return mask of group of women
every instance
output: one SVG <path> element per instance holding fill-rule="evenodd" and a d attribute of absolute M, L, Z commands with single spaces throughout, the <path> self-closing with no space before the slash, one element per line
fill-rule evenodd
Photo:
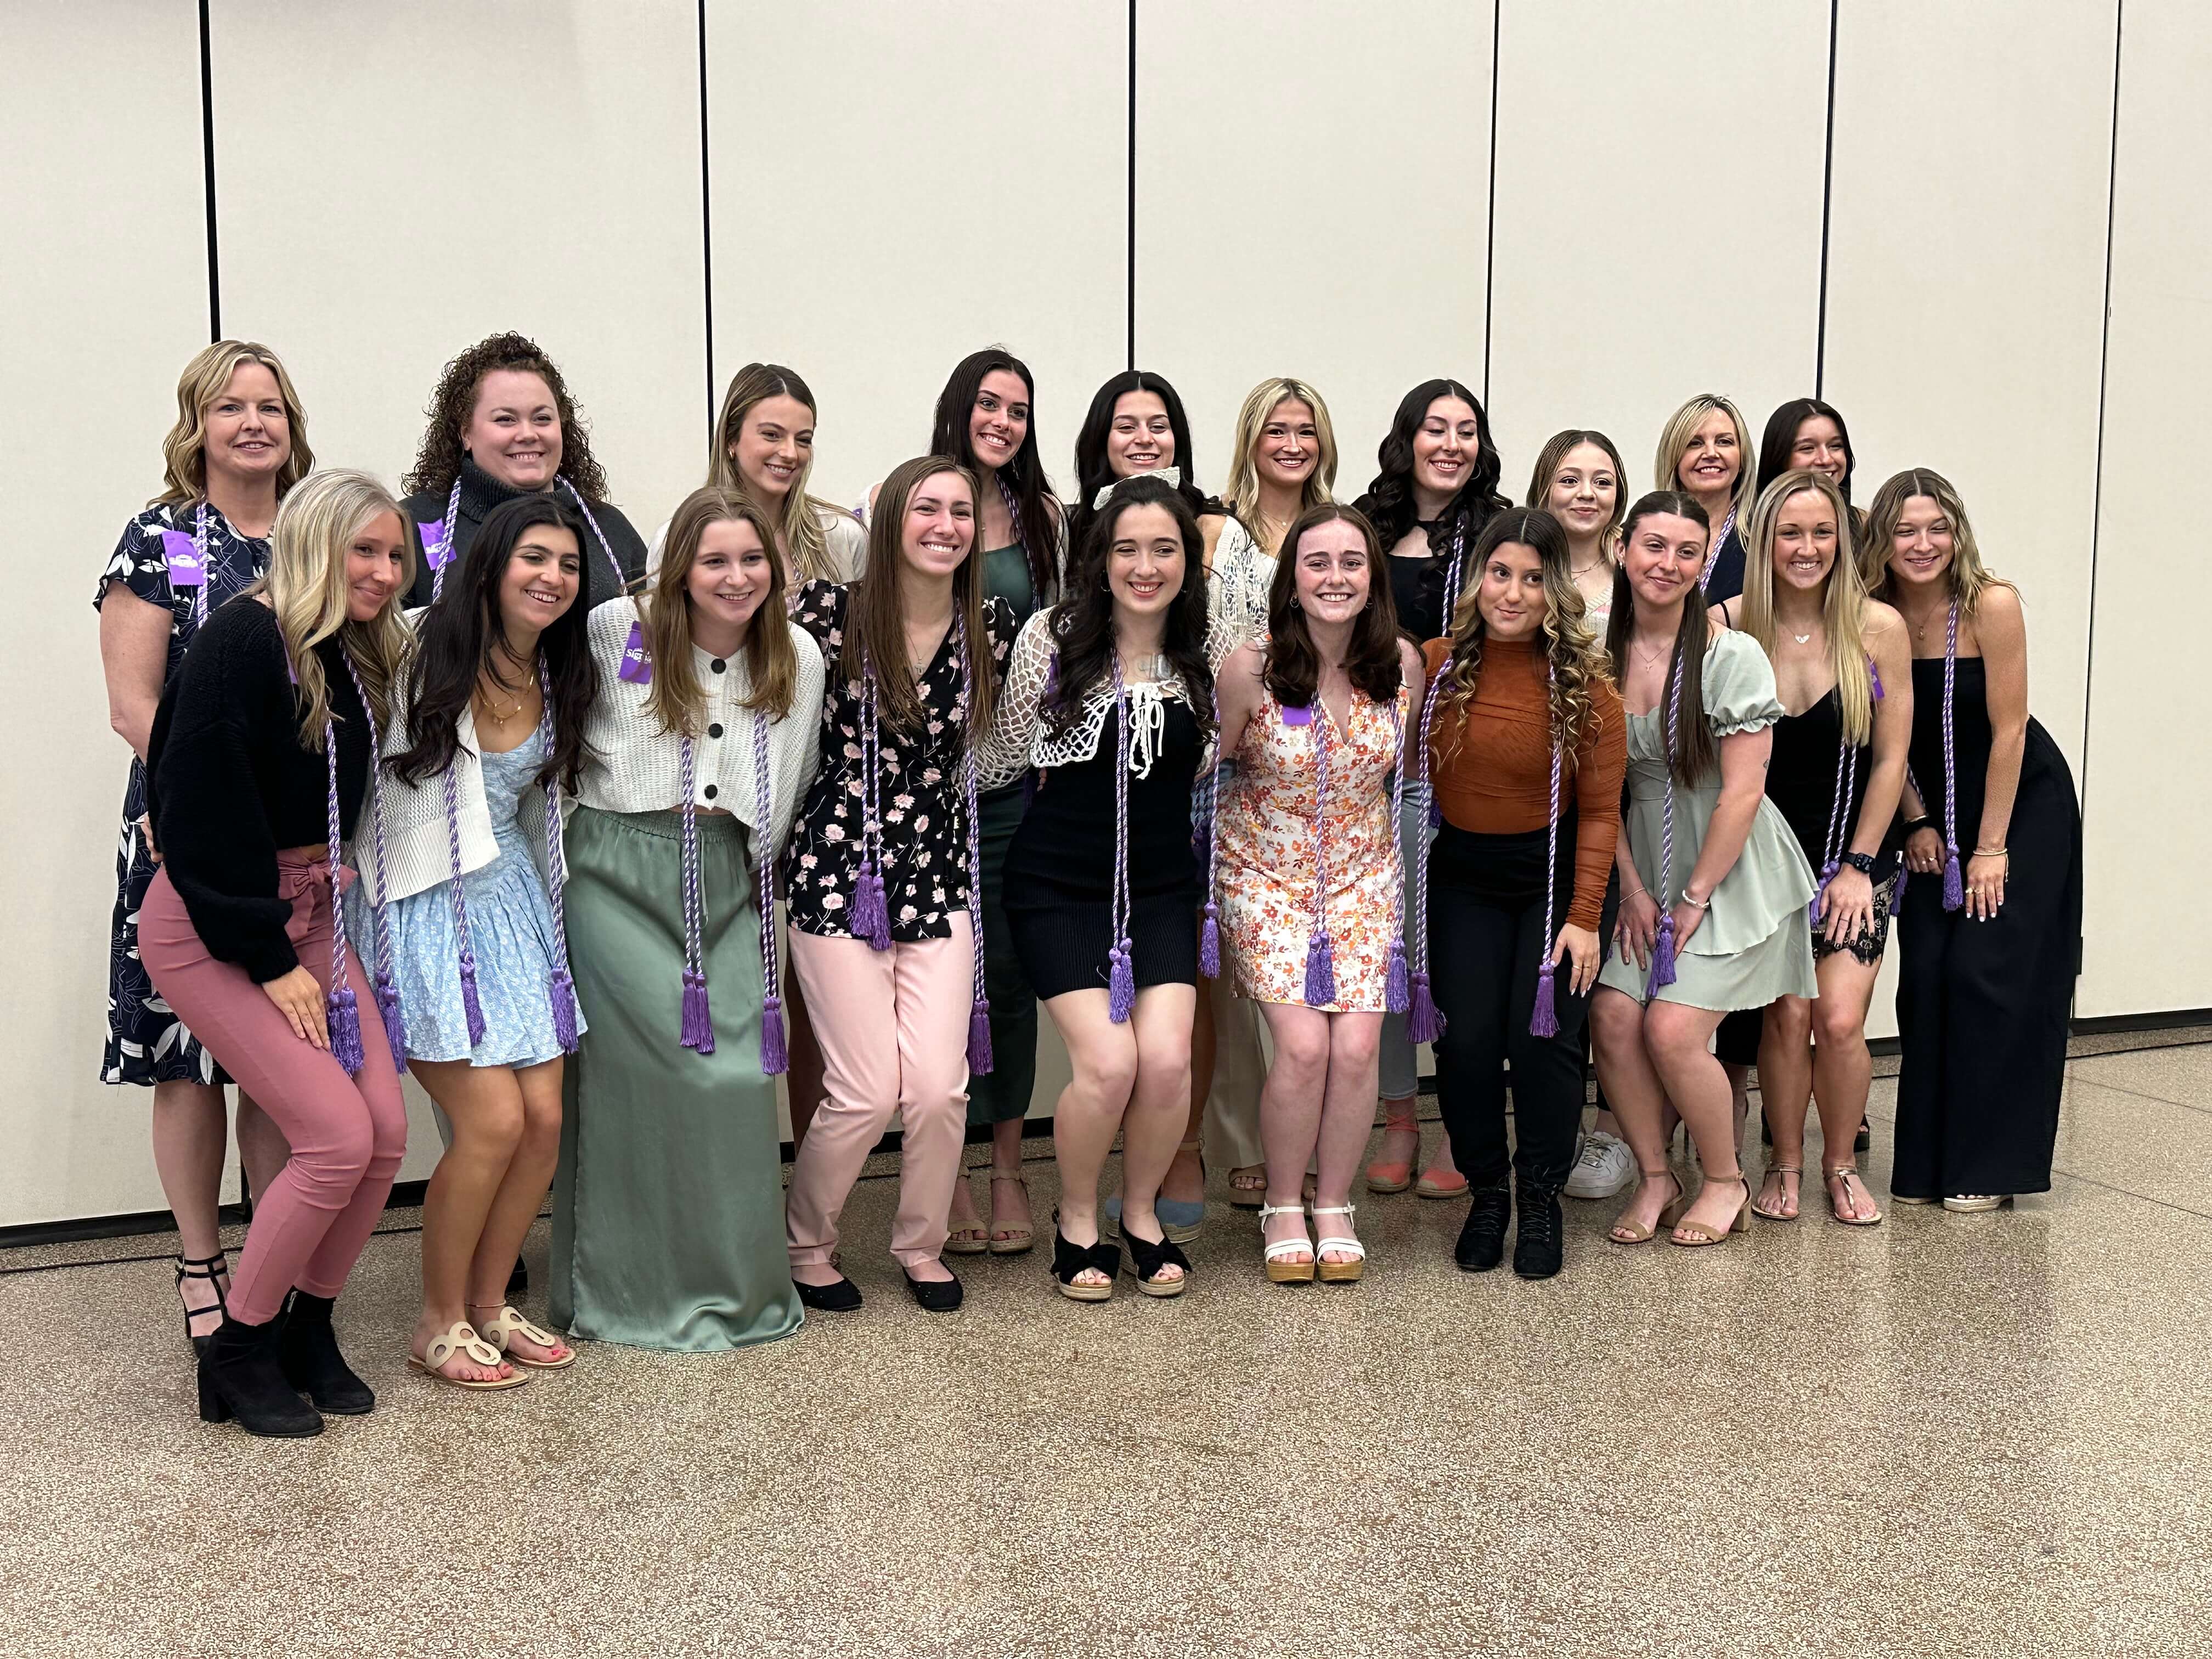
<path fill-rule="evenodd" d="M 1893 915 L 1902 935 L 1895 1200 L 1972 1211 L 2047 1188 L 2080 926 L 2079 817 L 2064 761 L 2028 712 L 2020 595 L 1985 567 L 1954 487 L 1915 468 L 1856 507 L 1843 417 L 1814 398 L 1778 410 L 1759 449 L 1727 399 L 1693 398 L 1661 435 L 1654 490 L 1632 501 L 1620 449 L 1595 430 L 1553 437 L 1513 507 L 1481 402 L 1459 380 L 1425 381 L 1402 399 L 1357 504 L 1336 501 L 1337 439 L 1313 386 L 1270 379 L 1244 403 L 1222 497 L 1200 488 L 1182 402 L 1157 374 L 1117 374 L 1091 401 L 1065 504 L 1042 465 L 1030 372 L 1001 349 L 961 362 L 939 396 L 929 444 L 848 514 L 807 492 L 818 410 L 799 374 L 756 363 L 734 378 L 713 429 L 706 480 L 648 539 L 619 513 L 560 371 L 531 341 L 498 335 L 447 365 L 404 500 L 362 472 L 315 469 L 298 394 L 265 346 L 220 342 L 186 368 L 161 496 L 126 526 L 96 597 L 114 726 L 136 751 L 123 813 L 105 1077 L 155 1088 L 155 1152 L 184 1243 L 176 1270 L 205 1419 L 295 1437 L 374 1402 L 337 1347 L 331 1309 L 386 1200 L 405 1142 L 398 1073 L 414 1071 L 447 1139 L 424 1203 L 422 1310 L 408 1363 L 441 1384 L 499 1391 L 575 1363 L 574 1338 L 689 1351 L 742 1347 L 862 1301 L 840 1261 L 844 1203 L 896 1113 L 902 1146 L 890 1253 L 921 1308 L 961 1305 L 947 1255 L 1024 1253 L 1036 1242 L 1020 1155 L 1041 1003 L 1073 1066 L 1056 1107 L 1052 1278 L 1075 1301 L 1184 1291 L 1213 1152 L 1273 1282 L 1357 1281 L 1366 1267 L 1353 1192 L 1380 1102 L 1387 1129 L 1368 1192 L 1416 1186 L 1415 1047 L 1433 1043 L 1447 1145 L 1417 1179 L 1423 1195 L 1467 1198 L 1457 1265 L 1545 1279 L 1563 1265 L 1562 1194 L 1634 1188 L 1610 1238 L 1702 1245 L 1800 1212 L 1805 1117 L 1818 1101 L 1825 1201 L 1841 1224 L 1882 1218 L 1854 1156 L 1871 1075 L 1863 1026 Z M 230 1084 L 254 1217 L 234 1273 L 215 1230 Z M 547 1327 L 521 1314 L 519 1247 L 553 1191 Z M 1756 1061 L 1774 1152 L 1756 1195 L 1742 1174 L 1740 1072 Z M 962 1171 L 968 1125 L 990 1125 L 991 1175 L 980 1206 Z M 774 1079 L 787 1073 L 796 1158 L 783 1190 Z M 1587 1055 L 1603 1093 L 1583 1134 Z M 1700 1179 L 1669 1156 L 1684 1125 Z M 1098 1190 L 1118 1138 L 1120 1193 Z"/>

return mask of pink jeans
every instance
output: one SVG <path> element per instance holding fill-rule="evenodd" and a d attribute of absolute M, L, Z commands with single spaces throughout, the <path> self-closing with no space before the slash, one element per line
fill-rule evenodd
<path fill-rule="evenodd" d="M 336 1298 L 380 1216 L 404 1152 L 405 1110 L 369 978 L 349 946 L 346 967 L 358 1000 L 366 1063 L 358 1078 L 349 1077 L 331 1054 L 300 1038 L 269 995 L 240 968 L 208 954 L 165 870 L 157 872 L 139 915 L 141 959 L 164 1000 L 221 1065 L 276 1122 L 291 1146 L 290 1161 L 266 1193 L 254 1194 L 253 1218 L 228 1295 L 228 1310 L 240 1322 L 258 1325 L 275 1319 L 291 1288 Z M 331 964 L 331 903 L 327 860 L 279 855 L 277 894 L 292 905 L 286 931 L 301 961 L 326 988 Z"/>
<path fill-rule="evenodd" d="M 897 1111 L 903 1121 L 899 1202 L 893 1226 L 891 1255 L 906 1268 L 938 1260 L 948 1232 L 948 1215 L 965 1139 L 968 1024 L 972 997 L 972 945 L 969 917 L 962 911 L 951 917 L 951 937 L 874 950 L 864 941 L 790 931 L 788 949 L 825 1061 L 824 1097 L 798 1152 L 789 1184 L 787 1231 L 792 1265 L 828 1263 L 838 1241 L 837 1218 L 870 1153 Z"/>

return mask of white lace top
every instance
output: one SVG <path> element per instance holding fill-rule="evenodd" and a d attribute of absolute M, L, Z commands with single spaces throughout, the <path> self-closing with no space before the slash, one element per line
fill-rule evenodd
<path fill-rule="evenodd" d="M 1040 708 L 1059 653 L 1052 625 L 1059 606 L 1034 612 L 1018 635 L 988 733 L 978 751 L 981 787 L 987 789 L 1009 785 L 1028 769 L 1069 766 L 1095 757 L 1115 696 L 1110 676 L 1102 676 L 1084 698 L 1081 720 L 1056 738 L 1048 732 Z M 1126 683 L 1131 709 L 1130 772 L 1138 778 L 1149 775 L 1165 726 L 1164 703 L 1171 700 L 1201 713 L 1181 676 Z M 1210 746 L 1200 769 L 1210 764 Z"/>
<path fill-rule="evenodd" d="M 1210 629 L 1209 661 L 1217 672 L 1225 657 L 1237 647 L 1264 636 L 1268 630 L 1270 596 L 1279 560 L 1261 551 L 1244 526 L 1232 515 L 1226 521 L 1217 542 L 1208 585 Z"/>

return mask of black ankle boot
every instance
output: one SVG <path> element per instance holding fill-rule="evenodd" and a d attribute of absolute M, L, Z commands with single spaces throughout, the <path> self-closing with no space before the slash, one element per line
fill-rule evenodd
<path fill-rule="evenodd" d="M 1471 1188 L 1471 1205 L 1455 1249 L 1455 1261 L 1461 1271 L 1474 1273 L 1491 1271 L 1499 1266 L 1503 1259 L 1504 1237 L 1511 1210 L 1510 1188 L 1502 1181 L 1494 1186 Z"/>
<path fill-rule="evenodd" d="M 323 1432 L 323 1416 L 305 1401 L 286 1378 L 278 1358 L 280 1321 L 250 1326 L 229 1316 L 217 1330 L 198 1367 L 199 1413 L 203 1422 L 219 1423 L 234 1419 L 251 1434 L 271 1437 L 308 1437 Z"/>
<path fill-rule="evenodd" d="M 1563 1221 L 1558 1188 L 1522 1182 L 1518 1183 L 1519 1221 L 1512 1263 L 1514 1273 L 1525 1279 L 1546 1279 L 1559 1273 L 1563 1262 Z"/>
<path fill-rule="evenodd" d="M 331 1414 L 362 1415 L 373 1410 L 376 1400 L 373 1391 L 348 1365 L 337 1347 L 331 1318 L 335 1301 L 295 1290 L 283 1322 L 277 1352 L 283 1376 L 296 1391 L 307 1394 L 319 1410 Z"/>

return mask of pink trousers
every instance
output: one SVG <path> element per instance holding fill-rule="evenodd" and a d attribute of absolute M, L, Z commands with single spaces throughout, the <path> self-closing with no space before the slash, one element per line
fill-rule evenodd
<path fill-rule="evenodd" d="M 896 1110 L 902 1119 L 899 1200 L 892 1231 L 891 1255 L 906 1268 L 938 1260 L 947 1236 L 951 1200 L 959 1172 L 966 1127 L 966 1043 L 972 996 L 972 947 L 969 918 L 961 911 L 951 917 L 951 937 L 874 950 L 862 940 L 789 933 L 789 951 L 825 1064 L 824 1097 L 798 1152 L 789 1183 L 787 1232 L 792 1265 L 828 1263 L 838 1241 L 837 1219 L 872 1149 L 882 1139 Z"/>
<path fill-rule="evenodd" d="M 406 1113 L 369 978 L 349 946 L 347 969 L 358 1000 L 366 1063 L 358 1078 L 349 1076 L 331 1054 L 299 1037 L 267 993 L 240 968 L 208 954 L 165 870 L 157 872 L 139 915 L 141 959 L 165 1001 L 240 1087 L 266 1111 L 291 1145 L 290 1160 L 266 1193 L 255 1194 L 252 1220 L 228 1294 L 228 1310 L 243 1323 L 261 1324 L 274 1319 L 294 1286 L 318 1297 L 337 1297 L 382 1212 L 405 1149 Z M 277 893 L 292 905 L 287 932 L 303 964 L 328 988 L 332 927 L 328 862 L 280 855 Z"/>

